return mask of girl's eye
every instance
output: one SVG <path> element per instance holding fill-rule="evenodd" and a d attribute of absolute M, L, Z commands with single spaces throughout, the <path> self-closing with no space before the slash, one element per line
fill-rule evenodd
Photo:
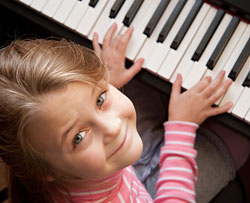
<path fill-rule="evenodd" d="M 84 138 L 86 135 L 86 131 L 81 131 L 83 132 L 80 132 L 75 136 L 74 141 L 74 145 L 78 145 Z"/>
<path fill-rule="evenodd" d="M 103 93 L 98 97 L 97 102 L 97 106 L 100 108 L 104 102 L 105 100 L 105 95 L 106 93 L 105 92 Z"/>

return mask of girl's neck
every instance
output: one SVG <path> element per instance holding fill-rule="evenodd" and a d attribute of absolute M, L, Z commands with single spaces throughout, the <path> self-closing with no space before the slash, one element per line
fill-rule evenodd
<path fill-rule="evenodd" d="M 122 177 L 122 173 L 124 169 L 120 170 L 107 177 L 97 180 L 82 180 L 82 179 L 70 181 L 71 182 L 66 183 L 66 187 L 69 189 L 69 193 L 71 191 L 90 191 L 95 190 L 101 188 L 111 187 L 115 185 L 115 184 L 119 184 L 120 181 Z"/>
<path fill-rule="evenodd" d="M 79 202 L 79 197 L 83 202 L 98 201 L 103 200 L 107 201 L 115 197 L 121 186 L 122 182 L 123 175 L 126 169 L 122 169 L 107 177 L 99 180 L 77 180 L 70 183 L 66 185 L 67 193 L 63 192 L 56 195 L 55 198 L 72 200 L 73 202 L 78 200 Z"/>

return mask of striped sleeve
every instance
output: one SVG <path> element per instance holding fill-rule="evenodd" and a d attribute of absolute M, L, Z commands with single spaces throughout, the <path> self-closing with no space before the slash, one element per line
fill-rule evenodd
<path fill-rule="evenodd" d="M 197 127 L 199 126 L 193 123 L 176 121 L 176 122 L 164 122 L 165 134 L 165 145 L 162 147 L 160 157 L 160 171 L 159 176 L 156 187 L 157 192 L 155 201 L 156 203 L 167 202 L 195 202 L 195 186 L 198 172 L 197 167 L 195 160 L 197 153 L 194 148 L 194 144 L 196 133 Z"/>

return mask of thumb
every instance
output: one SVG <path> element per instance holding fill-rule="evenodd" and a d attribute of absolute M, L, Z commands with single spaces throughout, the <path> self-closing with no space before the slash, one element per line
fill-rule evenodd
<path fill-rule="evenodd" d="M 130 69 L 125 69 L 124 76 L 123 76 L 121 81 L 120 81 L 119 85 L 116 85 L 117 88 L 119 88 L 129 82 L 141 69 L 142 65 L 144 61 L 144 59 L 140 58 L 142 59 L 138 59 L 131 67 L 128 68 Z"/>
<path fill-rule="evenodd" d="M 129 80 L 133 78 L 141 69 L 142 67 L 143 62 L 144 64 L 144 60 L 145 59 L 141 58 L 137 60 L 136 60 L 134 64 L 128 69 L 126 70 L 127 74 L 127 76 L 129 79 Z"/>
<path fill-rule="evenodd" d="M 98 41 L 98 34 L 95 32 L 94 34 L 92 43 L 94 50 L 98 56 L 101 56 L 102 49 L 101 48 Z"/>

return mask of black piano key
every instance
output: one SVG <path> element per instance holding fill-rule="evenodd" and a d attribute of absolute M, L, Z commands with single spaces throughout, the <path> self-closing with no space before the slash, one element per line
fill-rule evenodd
<path fill-rule="evenodd" d="M 209 69 L 213 70 L 213 69 L 215 65 L 222 53 L 227 44 L 231 37 L 238 25 L 240 21 L 238 17 L 233 17 L 231 21 L 227 27 L 224 33 L 216 47 L 208 61 L 206 65 Z"/>
<path fill-rule="evenodd" d="M 242 86 L 246 87 L 250 87 L 250 70 L 247 76 L 242 85 Z"/>
<path fill-rule="evenodd" d="M 179 46 L 186 33 L 193 21 L 200 9 L 203 3 L 202 0 L 196 0 L 196 1 L 188 15 L 177 34 L 172 43 L 170 47 L 176 50 Z"/>
<path fill-rule="evenodd" d="M 96 6 L 99 0 L 90 0 L 89 5 L 89 6 L 94 7 Z"/>
<path fill-rule="evenodd" d="M 231 71 L 228 76 L 230 78 L 234 81 L 236 79 L 244 65 L 250 54 L 250 37 L 248 41 L 249 42 L 247 42 L 238 58 L 233 67 Z"/>
<path fill-rule="evenodd" d="M 126 0 L 116 0 L 112 7 L 110 11 L 110 13 L 109 17 L 111 18 L 115 18 L 118 13 L 120 10 L 125 1 Z"/>
<path fill-rule="evenodd" d="M 209 27 L 202 39 L 193 55 L 191 59 L 194 61 L 198 61 L 199 60 L 207 45 L 216 30 L 222 19 L 225 14 L 225 13 L 222 9 L 218 10 Z"/>
<path fill-rule="evenodd" d="M 145 29 L 143 33 L 147 36 L 150 37 L 156 26 L 165 10 L 168 5 L 170 1 L 171 0 L 162 0 L 158 6 L 150 20 Z"/>
<path fill-rule="evenodd" d="M 128 27 L 129 27 L 133 20 L 137 12 L 141 6 L 144 1 L 145 0 L 135 0 L 129 9 L 126 15 L 125 16 L 124 21 L 123 19 L 123 24 Z"/>
<path fill-rule="evenodd" d="M 163 42 L 167 36 L 169 32 L 174 24 L 176 20 L 183 8 L 187 1 L 188 0 L 179 0 L 176 6 L 172 12 L 169 18 L 163 27 L 158 37 L 157 42 L 159 42 L 163 43 Z"/>

